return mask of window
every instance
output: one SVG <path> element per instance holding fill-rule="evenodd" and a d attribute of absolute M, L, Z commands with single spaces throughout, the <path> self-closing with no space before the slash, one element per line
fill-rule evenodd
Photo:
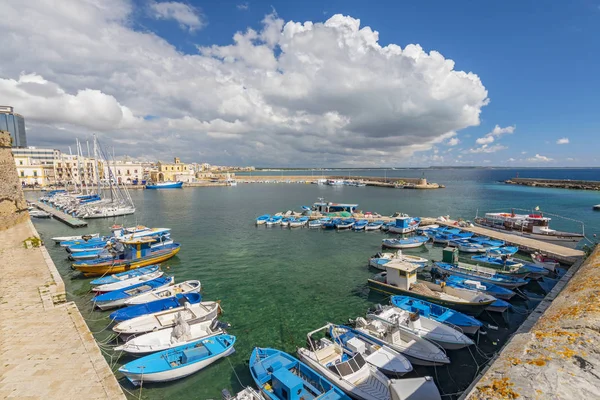
<path fill-rule="evenodd" d="M 21 171 L 20 174 L 21 177 L 24 177 L 24 171 Z"/>
<path fill-rule="evenodd" d="M 138 170 L 136 169 L 135 168 L 134 173 L 137 174 Z"/>
<path fill-rule="evenodd" d="M 23 161 L 21 159 L 19 162 L 20 165 L 23 165 Z"/>
<path fill-rule="evenodd" d="M 33 176 L 35 177 L 39 176 L 37 174 L 37 171 L 33 171 Z"/>

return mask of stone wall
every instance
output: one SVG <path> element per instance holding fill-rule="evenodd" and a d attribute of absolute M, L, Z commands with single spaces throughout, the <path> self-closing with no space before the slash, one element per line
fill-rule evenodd
<path fill-rule="evenodd" d="M 28 219 L 27 205 L 24 198 L 11 149 L 11 138 L 9 132 L 4 131 L 0 131 L 0 230 L 4 230 Z"/>

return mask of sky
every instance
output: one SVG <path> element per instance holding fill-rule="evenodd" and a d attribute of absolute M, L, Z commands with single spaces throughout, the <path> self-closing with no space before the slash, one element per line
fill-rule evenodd
<path fill-rule="evenodd" d="M 58 0 L 3 0 L 0 4 L 0 30 L 3 34 L 0 56 L 0 103 L 25 116 L 29 145 L 67 150 L 77 139 L 90 140 L 93 134 L 116 155 L 149 160 L 180 158 L 184 161 L 227 165 L 335 167 L 373 167 L 464 166 L 600 166 L 600 0 L 479 2 L 473 1 L 386 1 L 368 2 L 353 0 L 258 1 Z"/>

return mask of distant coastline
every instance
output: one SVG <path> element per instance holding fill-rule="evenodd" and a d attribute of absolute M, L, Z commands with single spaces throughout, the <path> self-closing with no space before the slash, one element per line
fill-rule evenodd
<path fill-rule="evenodd" d="M 364 171 L 373 170 L 446 170 L 472 170 L 476 169 L 489 170 L 574 170 L 579 170 L 600 169 L 600 167 L 541 167 L 543 166 L 535 167 L 531 166 L 525 167 L 491 166 L 430 166 L 428 167 L 382 167 L 378 168 L 370 167 L 291 167 L 256 167 L 254 171 L 356 171 L 360 170 Z"/>

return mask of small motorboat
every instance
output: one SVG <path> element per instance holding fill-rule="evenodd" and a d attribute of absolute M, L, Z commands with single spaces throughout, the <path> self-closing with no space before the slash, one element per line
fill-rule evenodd
<path fill-rule="evenodd" d="M 51 214 L 47 212 L 40 210 L 34 209 L 30 209 L 29 212 L 30 217 L 35 218 L 45 219 L 46 218 L 51 218 Z"/>
<path fill-rule="evenodd" d="M 262 225 L 266 223 L 269 219 L 271 217 L 269 214 L 265 214 L 256 218 L 256 225 Z"/>
<path fill-rule="evenodd" d="M 517 246 L 504 246 L 500 247 L 492 247 L 487 249 L 487 252 L 492 255 L 498 256 L 502 256 L 505 255 L 510 257 L 517 253 L 519 249 Z"/>
<path fill-rule="evenodd" d="M 281 225 L 283 217 L 280 215 L 273 215 L 275 216 L 271 216 L 267 221 L 266 219 L 265 225 L 268 226 Z"/>
<path fill-rule="evenodd" d="M 157 265 L 153 265 L 144 267 L 124 272 L 106 276 L 92 280 L 90 283 L 92 285 L 101 285 L 114 283 L 148 274 L 151 274 L 159 270 L 160 267 Z"/>
<path fill-rule="evenodd" d="M 297 218 L 299 219 L 290 220 L 289 225 L 290 228 L 302 227 L 306 225 L 308 222 L 309 218 L 307 216 L 303 216 L 301 217 Z"/>
<path fill-rule="evenodd" d="M 513 277 L 524 278 L 528 277 L 530 272 L 527 268 L 523 268 L 524 264 L 522 263 L 511 260 L 506 256 L 496 257 L 488 253 L 489 254 L 483 255 L 476 255 L 471 257 L 471 260 L 479 264 L 483 264 L 492 267 L 497 270 L 498 273 L 505 275 L 509 275 Z"/>
<path fill-rule="evenodd" d="M 382 224 L 382 225 L 380 229 L 384 232 L 388 232 L 390 229 L 394 224 L 393 222 L 389 222 Z"/>
<path fill-rule="evenodd" d="M 500 240 L 492 239 L 488 237 L 484 236 L 474 236 L 469 239 L 473 242 L 478 243 L 479 243 L 483 245 L 488 248 L 505 246 L 503 245 L 507 244 L 504 241 Z"/>
<path fill-rule="evenodd" d="M 430 366 L 438 366 L 446 364 L 450 364 L 450 360 L 446 354 L 444 349 L 432 342 L 419 336 L 419 335 L 388 325 L 376 320 L 368 321 L 360 316 L 356 321 L 356 330 L 364 334 L 377 340 L 381 340 L 395 350 L 403 354 L 413 365 Z"/>
<path fill-rule="evenodd" d="M 367 320 L 377 320 L 385 324 L 391 325 L 400 329 L 410 331 L 410 332 L 435 343 L 448 350 L 457 350 L 475 344 L 470 338 L 452 327 L 431 318 L 425 317 L 417 312 L 409 312 L 397 307 L 387 306 L 378 306 L 375 311 L 367 314 Z"/>
<path fill-rule="evenodd" d="M 416 236 L 411 238 L 401 239 L 382 239 L 382 246 L 384 247 L 400 249 L 413 248 L 419 247 L 425 244 L 430 239 L 425 236 Z"/>
<path fill-rule="evenodd" d="M 365 231 L 374 231 L 382 229 L 383 221 L 372 221 L 374 222 L 369 222 L 365 227 Z"/>
<path fill-rule="evenodd" d="M 445 273 L 473 280 L 490 283 L 504 287 L 508 289 L 514 289 L 526 285 L 528 280 L 516 277 L 505 275 L 496 269 L 468 264 L 462 262 L 457 265 L 441 262 L 435 262 L 433 267 L 439 269 L 441 273 Z"/>
<path fill-rule="evenodd" d="M 260 393 L 253 388 L 249 386 L 234 396 L 233 397 L 227 389 L 222 389 L 222 400 L 264 400 Z"/>
<path fill-rule="evenodd" d="M 311 228 L 321 228 L 322 223 L 325 222 L 323 219 L 316 219 L 314 220 L 310 220 L 308 223 L 308 227 Z"/>
<path fill-rule="evenodd" d="M 326 230 L 330 230 L 335 229 L 338 223 L 341 223 L 342 220 L 339 218 L 333 218 L 335 219 L 330 219 L 323 222 L 322 223 L 322 228 Z"/>
<path fill-rule="evenodd" d="M 114 332 L 123 335 L 127 335 L 138 334 L 171 327 L 175 325 L 177 315 L 181 312 L 185 320 L 189 323 L 194 323 L 206 320 L 211 320 L 217 317 L 220 307 L 217 302 L 209 301 L 193 304 L 186 303 L 184 306 L 137 317 L 118 323 L 112 328 Z"/>
<path fill-rule="evenodd" d="M 498 285 L 473 279 L 470 279 L 454 275 L 444 277 L 443 281 L 450 286 L 478 291 L 485 293 L 494 297 L 497 299 L 505 300 L 509 300 L 516 294 L 514 291 Z"/>
<path fill-rule="evenodd" d="M 114 348 L 113 351 L 124 351 L 130 354 L 137 355 L 142 355 L 165 350 L 184 345 L 197 340 L 225 333 L 222 326 L 216 318 L 212 320 L 208 320 L 193 324 L 188 324 L 181 314 L 177 314 L 175 326 L 151 332 L 141 335 L 133 337 L 123 344 Z"/>
<path fill-rule="evenodd" d="M 439 229 L 441 227 L 437 224 L 431 224 L 433 225 L 419 226 L 416 231 L 419 234 L 423 234 L 428 231 L 431 231 Z"/>
<path fill-rule="evenodd" d="M 287 353 L 271 348 L 256 348 L 252 351 L 249 362 L 249 368 L 253 379 L 265 399 L 272 400 L 296 400 L 314 398 L 337 400 L 350 400 L 350 398 L 328 380 L 310 367 Z M 289 397 L 292 392 L 295 397 Z"/>
<path fill-rule="evenodd" d="M 149 184 L 145 185 L 146 189 L 173 189 L 182 188 L 184 182 L 180 181 L 174 181 L 176 182 L 168 181 L 166 182 L 158 182 L 153 184 Z"/>
<path fill-rule="evenodd" d="M 152 354 L 132 361 L 119 368 L 119 372 L 123 374 L 132 384 L 137 385 L 148 382 L 164 382 L 176 380 L 190 375 L 199 371 L 218 360 L 233 353 L 236 337 L 228 334 L 223 334 L 191 342 L 185 345 Z"/>
<path fill-rule="evenodd" d="M 420 257 L 411 255 L 403 254 L 402 250 L 397 250 L 397 253 L 378 253 L 374 256 L 369 259 L 369 266 L 382 270 L 385 270 L 385 264 L 393 260 L 405 261 L 424 267 L 428 263 L 427 259 Z"/>
<path fill-rule="evenodd" d="M 463 333 L 472 335 L 476 334 L 483 324 L 475 318 L 448 308 L 436 304 L 406 296 L 392 296 L 390 301 L 393 306 L 412 313 L 416 312 L 425 317 L 430 318 L 438 322 L 443 323 L 452 327 Z"/>
<path fill-rule="evenodd" d="M 94 306 L 99 308 L 102 310 L 106 310 L 123 306 L 127 300 L 151 291 L 157 289 L 164 288 L 173 284 L 174 282 L 174 277 L 160 277 L 149 281 L 140 283 L 126 288 L 97 295 L 93 300 Z"/>
<path fill-rule="evenodd" d="M 88 243 L 105 243 L 113 237 L 111 236 L 102 236 L 94 237 L 87 239 L 85 235 L 81 238 L 83 239 L 79 239 L 64 241 L 62 241 L 58 244 L 65 249 L 71 246 Z"/>
<path fill-rule="evenodd" d="M 472 242 L 467 239 L 462 239 L 460 240 L 456 240 L 448 242 L 448 245 L 457 247 L 460 252 L 475 253 L 483 253 L 487 250 L 482 244 Z"/>
<path fill-rule="evenodd" d="M 342 325 L 335 325 L 331 324 L 328 332 L 333 341 L 338 344 L 351 356 L 357 353 L 361 353 L 365 361 L 378 369 L 385 374 L 394 377 L 401 376 L 413 370 L 412 365 L 405 356 L 388 346 L 383 342 L 373 338 L 363 333 Z"/>
<path fill-rule="evenodd" d="M 51 238 L 56 244 L 60 244 L 61 242 L 72 241 L 81 241 L 88 240 L 93 238 L 97 238 L 99 237 L 99 233 L 94 233 L 90 234 L 71 236 L 67 236 L 55 237 Z"/>
<path fill-rule="evenodd" d="M 172 286 L 159 288 L 146 292 L 140 295 L 129 298 L 124 302 L 127 306 L 136 305 L 176 296 L 178 294 L 198 293 L 201 289 L 201 284 L 199 280 L 189 280 Z"/>
<path fill-rule="evenodd" d="M 161 270 L 157 268 L 154 272 L 148 274 L 144 274 L 115 282 L 96 286 L 92 290 L 93 292 L 100 293 L 104 293 L 127 288 L 136 285 L 140 283 L 146 282 L 160 277 L 164 274 Z"/>
<path fill-rule="evenodd" d="M 296 218 L 292 217 L 284 217 L 286 218 L 282 218 L 280 226 L 281 225 L 283 227 L 289 227 L 290 222 Z"/>
<path fill-rule="evenodd" d="M 357 220 L 352 228 L 356 231 L 365 230 L 367 225 L 368 225 L 368 221 L 366 220 Z"/>
<path fill-rule="evenodd" d="M 184 308 L 185 303 L 196 304 L 202 302 L 202 296 L 198 293 L 191 293 L 183 295 L 179 294 L 173 297 L 157 300 L 147 303 L 136 305 L 134 305 L 119 309 L 110 314 L 109 318 L 117 323 L 147 314 L 151 314 L 175 308 Z"/>
<path fill-rule="evenodd" d="M 531 255 L 532 260 L 535 264 L 539 266 L 547 269 L 552 272 L 554 272 L 556 268 L 560 266 L 560 262 L 555 259 L 546 256 L 538 252 L 536 252 Z"/>
<path fill-rule="evenodd" d="M 352 218 L 345 218 L 347 219 L 342 219 L 337 222 L 335 226 L 336 229 L 339 230 L 351 229 L 354 225 L 356 221 Z"/>

